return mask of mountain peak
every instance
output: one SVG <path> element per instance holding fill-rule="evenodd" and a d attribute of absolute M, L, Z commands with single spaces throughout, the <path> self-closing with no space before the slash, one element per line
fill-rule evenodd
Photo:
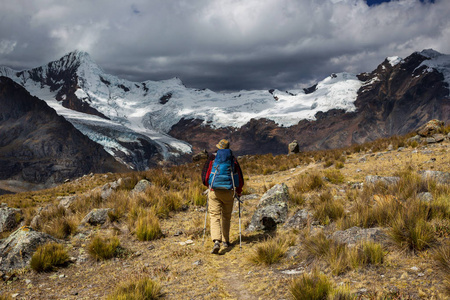
<path fill-rule="evenodd" d="M 74 65 L 78 65 L 78 66 L 86 64 L 89 65 L 96 65 L 96 64 L 92 59 L 88 52 L 77 50 L 75 50 L 68 53 L 59 59 L 59 62 L 64 62 L 68 64 Z"/>
<path fill-rule="evenodd" d="M 420 52 L 419 53 L 424 56 L 430 59 L 435 58 L 442 55 L 441 53 L 435 50 L 430 48 L 431 49 L 425 49 Z"/>

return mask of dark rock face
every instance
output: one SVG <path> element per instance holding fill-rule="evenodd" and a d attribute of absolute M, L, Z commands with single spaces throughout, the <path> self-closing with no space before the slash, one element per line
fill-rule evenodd
<path fill-rule="evenodd" d="M 357 112 L 346 113 L 341 110 L 331 110 L 327 112 L 317 112 L 315 121 L 302 120 L 296 125 L 287 128 L 278 126 L 272 121 L 263 119 L 253 120 L 240 128 L 224 128 L 214 129 L 200 120 L 182 120 L 177 124 L 173 126 L 169 134 L 175 137 L 186 141 L 193 145 L 195 152 L 204 149 L 213 149 L 216 142 L 222 138 L 229 139 L 234 152 L 239 155 L 271 153 L 276 154 L 286 154 L 288 144 L 293 140 L 297 140 L 301 151 L 306 150 L 328 149 L 348 146 L 352 144 L 365 142 L 394 135 L 402 135 L 416 130 L 420 126 L 432 119 L 438 119 L 446 123 L 450 122 L 450 105 L 449 88 L 445 82 L 443 74 L 436 70 L 423 72 L 426 67 L 419 67 L 422 62 L 428 58 L 420 53 L 414 53 L 402 62 L 393 66 L 386 59 L 374 72 L 361 74 L 357 77 L 365 83 L 360 89 L 355 104 Z M 313 87 L 304 92 L 315 93 Z"/>
<path fill-rule="evenodd" d="M 62 117 L 58 116 L 55 111 L 43 101 L 30 95 L 22 86 L 5 77 L 0 77 L 0 133 L 0 180 L 9 179 L 14 179 L 28 182 L 49 184 L 61 182 L 69 178 L 79 177 L 90 172 L 99 173 L 124 170 L 122 166 L 100 146 L 81 133 Z"/>

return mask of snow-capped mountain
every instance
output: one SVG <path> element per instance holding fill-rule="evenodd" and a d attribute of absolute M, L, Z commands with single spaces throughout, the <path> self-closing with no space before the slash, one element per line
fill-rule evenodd
<path fill-rule="evenodd" d="M 103 146 L 105 150 L 130 167 L 142 170 L 161 159 L 171 159 L 204 148 L 211 149 L 218 138 L 229 137 L 242 153 L 265 152 L 282 153 L 289 140 L 295 139 L 303 141 L 304 148 L 321 148 L 335 145 L 339 146 L 390 133 L 399 134 L 395 128 L 375 131 L 374 136 L 346 130 L 346 138 L 339 138 L 340 143 L 313 142 L 311 138 L 304 138 L 299 130 L 300 124 L 317 124 L 330 111 L 343 113 L 347 116 L 359 115 L 365 105 L 376 99 L 380 100 L 380 95 L 373 94 L 385 82 L 400 74 L 402 80 L 413 78 L 416 86 L 428 74 L 441 74 L 442 89 L 448 87 L 450 80 L 450 57 L 432 50 L 413 53 L 414 69 L 409 68 L 412 60 L 395 57 L 388 58 L 374 72 L 357 75 L 345 73 L 332 74 L 311 88 L 286 91 L 270 90 L 243 91 L 235 93 L 217 93 L 207 89 L 202 90 L 185 87 L 178 78 L 160 81 L 131 82 L 106 73 L 96 64 L 86 52 L 74 51 L 55 61 L 34 69 L 19 72 L 5 67 L 0 67 L 0 74 L 9 77 L 26 88 L 30 93 L 44 100 L 83 133 Z M 312 137 L 318 137 L 318 129 L 311 132 Z M 273 145 L 265 148 L 259 146 L 263 142 Z M 387 94 L 394 93 L 389 84 Z M 247 146 L 248 141 L 255 143 L 252 147 Z M 437 100 L 448 98 L 448 93 Z M 329 140 L 337 140 L 330 136 Z"/>

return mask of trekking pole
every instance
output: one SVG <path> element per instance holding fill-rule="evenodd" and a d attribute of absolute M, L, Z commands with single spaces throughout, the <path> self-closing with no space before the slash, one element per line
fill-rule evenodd
<path fill-rule="evenodd" d="M 206 206 L 205 218 L 203 232 L 203 236 L 202 247 L 204 244 L 205 240 L 205 236 L 207 220 L 208 207 L 209 193 L 210 189 L 206 190 L 207 197 Z"/>
<path fill-rule="evenodd" d="M 234 180 L 233 172 L 231 172 L 231 176 L 233 187 L 233 193 L 234 193 L 233 197 L 238 201 L 239 219 L 239 236 L 240 248 L 240 252 L 242 249 L 242 242 L 241 225 L 241 202 L 240 198 L 237 194 L 236 192 L 236 188 Z"/>
<path fill-rule="evenodd" d="M 239 212 L 239 234 L 240 248 L 240 252 L 242 249 L 242 242 L 241 225 L 241 201 L 239 196 L 237 196 Z"/>

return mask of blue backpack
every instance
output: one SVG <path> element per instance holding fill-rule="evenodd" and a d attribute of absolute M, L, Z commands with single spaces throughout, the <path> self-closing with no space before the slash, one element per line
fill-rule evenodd
<path fill-rule="evenodd" d="M 239 175 L 234 167 L 234 159 L 232 153 L 230 149 L 218 149 L 211 171 L 208 181 L 209 186 L 213 189 L 233 190 L 234 188 L 239 186 Z"/>

